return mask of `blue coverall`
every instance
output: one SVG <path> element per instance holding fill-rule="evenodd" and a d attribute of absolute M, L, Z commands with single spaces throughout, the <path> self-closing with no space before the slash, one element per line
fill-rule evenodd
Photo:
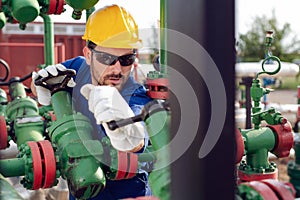
<path fill-rule="evenodd" d="M 93 113 L 90 112 L 88 108 L 88 101 L 82 96 L 80 92 L 80 88 L 85 84 L 92 83 L 91 79 L 90 66 L 86 64 L 84 57 L 79 56 L 75 58 L 68 60 L 62 63 L 66 68 L 70 69 L 74 69 L 76 71 L 76 75 L 74 78 L 76 85 L 73 89 L 72 94 L 73 104 L 74 110 L 83 114 L 89 118 L 94 129 L 93 136 L 95 138 L 100 139 L 106 135 L 105 131 L 102 125 L 97 125 Z M 148 182 L 148 174 L 144 169 L 139 169 L 137 175 L 130 179 L 121 180 L 113 181 L 107 179 L 105 189 L 97 196 L 90 199 L 95 200 L 114 200 L 126 198 L 130 197 L 147 196 L 151 195 L 151 191 Z M 146 91 L 145 87 L 139 84 L 130 76 L 128 80 L 125 84 L 123 88 L 120 92 L 121 96 L 125 99 L 128 104 L 133 111 L 135 115 L 140 114 L 142 107 L 152 99 L 146 95 Z M 144 147 L 137 153 L 143 152 L 147 146 L 149 139 L 146 133 L 145 143 Z M 70 200 L 75 199 L 70 193 Z M 144 165 L 147 166 L 147 163 Z"/>

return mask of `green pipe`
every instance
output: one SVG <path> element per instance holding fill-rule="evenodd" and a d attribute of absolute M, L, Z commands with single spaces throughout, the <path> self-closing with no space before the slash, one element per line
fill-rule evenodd
<path fill-rule="evenodd" d="M 145 122 L 149 136 L 153 149 L 152 153 L 155 154 L 156 160 L 154 167 L 155 170 L 150 174 L 149 178 L 149 182 L 154 196 L 158 197 L 161 200 L 167 200 L 171 199 L 170 194 L 170 171 L 169 167 L 170 161 L 170 154 L 168 146 L 169 140 L 169 136 L 170 114 L 166 111 L 161 111 L 151 115 L 147 118 Z"/>
<path fill-rule="evenodd" d="M 167 48 L 167 33 L 166 35 L 167 29 L 167 0 L 161 0 L 160 3 L 160 63 L 161 61 L 160 72 L 161 74 L 164 78 L 167 74 L 167 66 L 166 68 L 167 60 L 166 50 Z"/>
<path fill-rule="evenodd" d="M 69 93 L 65 91 L 58 91 L 53 94 L 51 98 L 51 100 L 52 106 L 54 111 L 55 109 L 55 113 L 57 120 L 58 120 L 62 119 L 64 115 L 72 115 L 73 113 L 72 105 L 72 101 L 71 97 Z"/>
<path fill-rule="evenodd" d="M 93 6 L 100 0 L 91 0 L 87 1 L 77 0 L 66 0 L 66 3 L 72 7 L 74 9 L 72 14 L 72 18 L 76 20 L 80 19 L 82 14 L 82 10 L 88 10 L 93 8 Z M 87 16 L 85 17 L 88 17 L 88 13 L 87 11 Z"/>
<path fill-rule="evenodd" d="M 37 122 L 26 122 L 22 123 L 18 120 L 16 120 L 14 127 L 14 129 L 16 137 L 17 142 L 16 142 L 18 146 L 25 143 L 29 141 L 40 141 L 44 140 L 43 133 L 44 129 L 43 124 L 43 122 L 40 117 Z"/>
<path fill-rule="evenodd" d="M 152 147 L 153 146 L 148 146 L 143 153 L 138 154 L 138 161 L 141 162 L 148 162 L 155 161 L 156 159 L 156 157 L 154 153 L 151 153 L 154 151 Z"/>
<path fill-rule="evenodd" d="M 55 64 L 54 61 L 54 29 L 53 22 L 50 17 L 51 16 L 42 13 L 39 15 L 43 18 L 44 22 L 44 58 L 46 66 Z"/>
<path fill-rule="evenodd" d="M 12 122 L 13 120 L 13 127 L 14 133 L 16 137 L 16 142 L 18 146 L 25 143 L 28 141 L 40 141 L 44 139 L 43 137 L 44 127 L 42 119 L 39 115 L 38 109 L 37 102 L 31 98 L 26 96 L 25 89 L 23 83 L 15 82 L 10 85 L 9 90 L 10 95 L 12 100 L 6 107 L 6 114 L 9 121 Z"/>
<path fill-rule="evenodd" d="M 27 96 L 26 93 L 25 88 L 23 84 L 19 82 L 15 82 L 11 84 L 10 83 L 9 92 L 10 96 L 12 100 L 16 99 L 17 98 L 25 98 Z"/>
<path fill-rule="evenodd" d="M 86 21 L 87 21 L 90 15 L 95 11 L 95 7 L 93 7 L 91 8 L 86 10 Z"/>
<path fill-rule="evenodd" d="M 22 176 L 25 175 L 25 160 L 22 158 L 12 158 L 14 159 L 10 159 L 0 160 L 0 172 L 3 176 L 8 177 Z"/>
<path fill-rule="evenodd" d="M 92 127 L 89 122 L 88 118 L 79 113 L 73 113 L 70 94 L 66 91 L 61 90 L 52 94 L 51 100 L 54 112 L 56 115 L 57 120 L 49 127 L 49 135 L 52 142 L 56 145 L 59 150 L 59 158 L 60 162 L 59 167 L 63 178 L 67 179 L 70 191 L 75 198 L 86 199 L 96 196 L 104 187 L 106 182 L 103 172 L 100 166 L 100 162 L 96 159 L 103 155 L 103 149 L 99 140 L 92 140 Z M 86 170 L 88 165 L 89 170 Z"/>
<path fill-rule="evenodd" d="M 167 111 L 161 111 L 151 115 L 150 117 L 146 119 L 146 125 L 149 136 L 154 150 L 158 150 L 165 146 L 169 141 L 168 126 L 170 123 L 170 117 Z"/>

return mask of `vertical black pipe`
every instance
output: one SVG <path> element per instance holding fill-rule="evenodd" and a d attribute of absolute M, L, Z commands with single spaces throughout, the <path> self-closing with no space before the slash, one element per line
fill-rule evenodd
<path fill-rule="evenodd" d="M 250 89 L 252 85 L 252 83 L 253 77 L 243 77 L 242 80 L 243 81 L 239 84 L 245 85 L 246 103 L 245 101 L 246 113 L 246 118 L 245 127 L 246 129 L 250 129 L 252 128 L 251 117 L 251 109 L 252 107 L 251 102 L 251 98 Z"/>
<path fill-rule="evenodd" d="M 191 38 L 199 43 L 208 53 L 215 63 L 222 77 L 226 93 L 226 105 L 227 109 L 225 123 L 219 139 L 208 155 L 203 158 L 199 158 L 199 150 L 205 138 L 210 122 L 212 101 L 210 97 L 209 89 L 203 77 L 201 77 L 185 57 L 168 52 L 167 58 L 169 66 L 182 74 L 191 85 L 197 96 L 199 102 L 200 118 L 199 126 L 196 137 L 188 148 L 176 161 L 171 164 L 171 200 L 194 199 L 234 199 L 234 192 L 235 182 L 234 178 L 235 170 L 234 159 L 235 155 L 234 116 L 235 79 L 234 67 L 235 63 L 234 36 L 234 0 L 201 0 L 193 1 L 171 0 L 168 3 L 168 14 L 167 18 L 168 24 L 168 29 L 175 30 Z M 172 115 L 171 138 L 176 137 L 178 126 L 182 120 L 180 112 L 180 104 L 183 103 L 189 104 L 188 99 L 185 103 L 177 99 L 178 93 L 170 96 Z M 173 40 L 168 34 L 168 48 L 175 45 L 180 42 Z M 197 56 L 197 52 L 187 46 L 184 52 Z M 203 72 L 211 70 L 210 66 L 205 64 L 201 65 Z M 171 158 L 176 150 L 177 152 L 179 147 L 171 146 Z M 192 133 L 188 129 L 183 132 L 187 136 Z M 180 87 L 180 84 L 171 85 L 171 90 L 175 87 Z M 211 122 L 215 125 L 222 122 L 216 121 Z M 174 82 L 171 72 L 170 83 Z M 182 44 L 178 45 L 178 49 L 182 48 Z M 220 88 L 212 88 L 216 91 Z M 183 94 L 185 89 L 180 90 Z M 204 59 L 202 63 L 207 63 Z"/>

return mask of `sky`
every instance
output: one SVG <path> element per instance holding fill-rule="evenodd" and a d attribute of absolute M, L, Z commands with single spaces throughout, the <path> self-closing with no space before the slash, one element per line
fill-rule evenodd
<path fill-rule="evenodd" d="M 272 11 L 275 10 L 275 15 L 279 23 L 280 29 L 284 23 L 290 23 L 292 31 L 300 37 L 300 0 L 236 0 L 236 6 L 235 10 L 236 18 L 236 34 L 240 33 L 244 34 L 248 31 L 251 24 L 256 16 L 262 17 L 264 15 L 268 17 L 272 17 Z M 157 26 L 157 21 L 159 20 L 160 4 L 160 0 L 101 0 L 96 4 L 96 8 L 97 8 L 116 3 L 126 8 L 132 14 L 140 28 L 149 28 L 154 25 Z M 53 16 L 54 21 L 60 21 L 65 20 L 70 22 L 75 22 L 71 17 L 72 8 L 68 8 L 66 12 L 62 15 L 65 17 L 59 16 Z M 85 17 L 83 16 L 80 22 L 85 22 Z"/>
<path fill-rule="evenodd" d="M 131 13 L 139 27 L 140 28 L 149 28 L 154 25 L 155 26 L 157 26 L 157 21 L 159 20 L 160 16 L 160 0 L 99 0 L 99 2 L 95 5 L 96 9 L 99 8 L 106 6 L 106 5 L 117 4 L 123 7 Z M 76 22 L 71 16 L 73 9 L 67 6 L 66 7 L 67 9 L 63 14 L 64 17 L 60 16 L 52 16 L 52 19 L 57 22 L 66 21 L 72 22 Z M 85 22 L 85 14 L 83 14 L 81 20 L 80 18 L 79 22 Z"/>
<path fill-rule="evenodd" d="M 257 16 L 261 17 L 264 15 L 269 18 L 272 16 L 272 11 L 275 10 L 275 16 L 278 22 L 281 29 L 284 23 L 288 23 L 291 25 L 291 29 L 294 33 L 298 35 L 298 38 L 300 38 L 300 0 L 236 0 L 236 8 L 235 12 L 236 16 L 236 34 L 239 33 L 245 34 L 249 29 L 256 15 Z"/>

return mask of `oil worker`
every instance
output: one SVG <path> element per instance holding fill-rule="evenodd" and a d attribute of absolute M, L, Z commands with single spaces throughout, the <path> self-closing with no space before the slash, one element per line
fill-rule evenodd
<path fill-rule="evenodd" d="M 123 8 L 117 5 L 111 5 L 97 10 L 90 15 L 86 24 L 85 32 L 82 38 L 85 40 L 87 45 L 83 49 L 83 56 L 77 57 L 66 61 L 61 64 L 52 65 L 33 73 L 33 80 L 32 89 L 37 96 L 39 103 L 43 105 L 50 105 L 50 91 L 40 86 L 35 86 L 33 81 L 40 77 L 57 76 L 58 72 L 71 69 L 76 71 L 76 76 L 68 82 L 68 87 L 72 88 L 72 97 L 74 110 L 83 114 L 89 118 L 94 129 L 93 135 L 100 140 L 103 136 L 108 136 L 113 147 L 118 150 L 139 153 L 144 151 L 148 144 L 149 139 L 145 128 L 141 122 L 132 124 L 119 128 L 114 131 L 109 130 L 105 122 L 118 119 L 131 117 L 140 113 L 144 105 L 152 100 L 146 94 L 146 89 L 135 81 L 131 75 L 131 71 L 136 58 L 137 49 L 142 48 L 142 42 L 139 37 L 137 24 L 131 14 Z M 148 173 L 142 169 L 138 169 L 137 175 L 130 179 L 118 180 L 107 180 L 104 190 L 97 196 L 91 199 L 111 200 L 129 198 L 152 195 L 148 182 Z M 59 82 L 59 77 L 51 79 Z M 74 198 L 70 193 L 70 200 Z"/>

